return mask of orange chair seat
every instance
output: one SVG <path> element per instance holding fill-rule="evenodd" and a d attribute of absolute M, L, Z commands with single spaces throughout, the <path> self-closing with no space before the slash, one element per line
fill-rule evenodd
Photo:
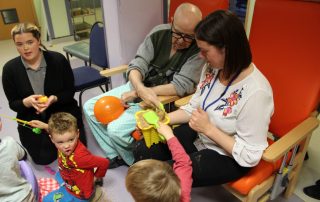
<path fill-rule="evenodd" d="M 231 188 L 235 190 L 239 193 L 243 195 L 247 195 L 250 191 L 252 188 L 261 183 L 265 180 L 270 176 L 271 176 L 274 171 L 276 166 L 263 160 L 261 160 L 258 165 L 251 169 L 248 174 L 241 178 L 228 184 Z"/>
<path fill-rule="evenodd" d="M 258 165 L 252 168 L 248 173 L 248 174 L 237 180 L 229 183 L 228 185 L 239 193 L 243 195 L 247 195 L 253 187 L 260 184 L 273 174 L 274 172 L 280 168 L 282 159 L 279 159 L 277 162 L 273 163 L 267 162 L 263 160 L 260 161 Z M 270 146 L 273 142 L 272 141 L 268 139 L 269 144 Z"/>

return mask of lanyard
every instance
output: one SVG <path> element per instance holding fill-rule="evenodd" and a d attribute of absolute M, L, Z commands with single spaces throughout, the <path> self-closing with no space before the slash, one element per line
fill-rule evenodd
<path fill-rule="evenodd" d="M 210 103 L 206 106 L 205 105 L 208 97 L 215 83 L 219 76 L 220 70 L 219 70 L 215 79 L 212 84 L 212 85 L 209 90 L 203 102 L 202 109 L 205 111 L 214 104 L 222 98 L 225 94 L 231 85 L 234 80 L 236 79 L 239 74 L 238 72 L 232 79 L 231 79 L 222 93 L 217 99 Z"/>

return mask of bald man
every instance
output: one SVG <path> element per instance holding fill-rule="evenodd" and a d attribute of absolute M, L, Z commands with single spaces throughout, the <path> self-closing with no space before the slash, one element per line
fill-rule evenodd
<path fill-rule="evenodd" d="M 199 50 L 196 44 L 194 34 L 194 29 L 198 22 L 203 18 L 200 9 L 194 5 L 189 3 L 184 3 L 177 8 L 171 23 L 159 25 L 152 29 L 138 49 L 135 57 L 129 64 L 129 68 L 126 74 L 129 80 L 126 85 L 121 86 L 89 100 L 84 104 L 84 114 L 94 136 L 110 162 L 109 168 L 114 168 L 124 164 L 131 165 L 134 161 L 133 152 L 133 139 L 130 134 L 135 130 L 136 124 L 134 114 L 141 109 L 137 103 L 133 104 L 117 119 L 107 125 L 103 125 L 97 121 L 94 115 L 93 110 L 95 102 L 100 98 L 107 95 L 111 95 L 121 98 L 124 103 L 136 101 L 138 97 L 150 106 L 158 107 L 160 103 L 156 95 L 173 95 L 184 96 L 193 93 L 199 80 L 201 69 L 204 61 L 198 57 Z"/>

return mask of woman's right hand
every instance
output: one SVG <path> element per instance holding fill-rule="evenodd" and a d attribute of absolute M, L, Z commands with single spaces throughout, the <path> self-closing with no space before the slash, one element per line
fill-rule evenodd
<path fill-rule="evenodd" d="M 174 137 L 173 131 L 172 130 L 170 126 L 159 121 L 158 123 L 159 127 L 157 129 L 158 132 L 165 137 L 166 140 L 168 140 L 173 137 Z"/>
<path fill-rule="evenodd" d="M 46 107 L 46 104 L 42 103 L 38 101 L 38 98 L 42 97 L 42 95 L 31 95 L 23 99 L 23 103 L 27 108 L 34 107 L 32 108 L 36 109 L 37 113 L 40 113 L 42 108 Z"/>

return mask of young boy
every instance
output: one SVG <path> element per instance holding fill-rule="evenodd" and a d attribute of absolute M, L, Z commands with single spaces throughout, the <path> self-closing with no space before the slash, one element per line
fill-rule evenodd
<path fill-rule="evenodd" d="M 0 201 L 16 201 L 35 202 L 36 200 L 34 195 L 32 189 L 31 185 L 21 176 L 20 169 L 18 161 L 26 158 L 26 153 L 23 147 L 19 144 L 10 136 L 6 136 L 0 140 L 0 163 L 1 167 L 0 172 Z M 0 118 L 0 132 L 2 128 L 2 123 Z"/>
<path fill-rule="evenodd" d="M 92 155 L 87 149 L 79 140 L 79 131 L 77 125 L 77 121 L 75 117 L 68 113 L 60 112 L 52 115 L 49 120 L 48 125 L 46 123 L 42 128 L 47 129 L 52 142 L 54 143 L 58 150 L 58 161 L 59 171 L 56 175 L 56 179 L 60 185 L 60 188 L 50 193 L 44 197 L 44 202 L 55 201 L 89 201 L 90 197 L 93 196 L 94 190 L 94 177 L 99 179 L 105 176 L 110 161 L 105 158 Z M 32 120 L 31 124 L 37 125 L 39 128 L 40 124 Z"/>
<path fill-rule="evenodd" d="M 136 202 L 162 201 L 171 202 L 189 202 L 192 184 L 192 170 L 191 161 L 176 137 L 174 136 L 170 127 L 160 122 L 159 123 L 158 132 L 162 134 L 166 139 L 174 161 L 173 169 L 168 163 L 151 159 L 139 161 L 131 166 L 128 171 L 126 178 L 126 185 L 127 189 L 131 194 Z"/>

